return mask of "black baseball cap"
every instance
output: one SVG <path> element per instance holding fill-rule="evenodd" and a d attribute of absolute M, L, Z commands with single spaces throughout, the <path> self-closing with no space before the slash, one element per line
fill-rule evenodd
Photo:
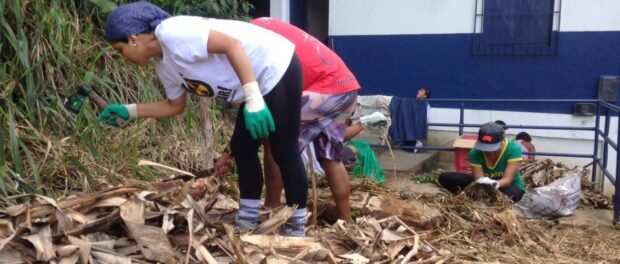
<path fill-rule="evenodd" d="M 489 122 L 482 125 L 479 130 L 478 134 L 478 138 L 474 146 L 474 148 L 481 151 L 490 152 L 495 151 L 499 149 L 504 138 L 504 130 L 502 126 L 497 124 L 493 122 Z"/>

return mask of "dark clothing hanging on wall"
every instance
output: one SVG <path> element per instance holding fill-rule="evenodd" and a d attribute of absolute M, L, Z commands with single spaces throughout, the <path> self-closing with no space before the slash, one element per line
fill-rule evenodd
<path fill-rule="evenodd" d="M 426 140 L 428 132 L 427 117 L 427 112 L 428 102 L 424 100 L 420 100 L 413 98 L 403 98 L 393 97 L 390 104 L 391 118 L 392 123 L 390 128 L 389 135 L 392 141 L 399 143 L 414 142 L 418 140 Z"/>

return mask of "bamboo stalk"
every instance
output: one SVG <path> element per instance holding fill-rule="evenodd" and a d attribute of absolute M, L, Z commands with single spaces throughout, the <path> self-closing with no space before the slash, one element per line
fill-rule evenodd
<path fill-rule="evenodd" d="M 248 263 L 245 257 L 245 254 L 242 248 L 239 238 L 234 235 L 234 231 L 232 227 L 228 224 L 224 224 L 223 226 L 226 233 L 226 235 L 228 239 L 232 245 L 235 252 L 237 258 L 237 262 L 240 264 L 246 264 Z"/>
<path fill-rule="evenodd" d="M 161 168 L 179 173 L 181 174 L 190 175 L 194 177 L 196 177 L 193 173 L 175 168 L 161 164 L 145 160 L 139 160 L 138 165 L 139 166 L 149 166 Z"/>
<path fill-rule="evenodd" d="M 201 123 L 203 134 L 204 143 L 203 148 L 204 158 L 203 160 L 205 168 L 210 169 L 214 167 L 213 160 L 214 147 L 213 136 L 213 120 L 211 111 L 212 105 L 212 99 L 204 97 L 200 98 L 199 116 Z"/>
<path fill-rule="evenodd" d="M 308 157 L 309 163 L 309 170 L 308 174 L 310 175 L 312 186 L 313 201 L 312 216 L 312 224 L 316 224 L 317 222 L 318 214 L 317 210 L 318 198 L 316 183 L 316 175 L 314 172 L 314 165 L 312 161 L 313 160 L 314 160 L 312 155 L 314 154 L 309 147 L 306 147 L 306 152 Z"/>
<path fill-rule="evenodd" d="M 141 190 L 141 188 L 135 187 L 120 187 L 113 189 L 81 196 L 65 200 L 58 202 L 58 208 L 63 209 L 73 207 L 75 206 L 93 203 L 102 200 L 119 195 L 136 192 Z M 38 205 L 30 210 L 29 209 L 30 217 L 35 218 L 39 217 L 46 216 L 52 213 L 56 210 L 53 205 Z"/>

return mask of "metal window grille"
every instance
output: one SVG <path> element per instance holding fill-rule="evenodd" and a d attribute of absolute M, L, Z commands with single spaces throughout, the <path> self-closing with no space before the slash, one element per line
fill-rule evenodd
<path fill-rule="evenodd" d="M 472 48 L 472 54 L 482 56 L 546 56 L 558 54 L 558 34 L 560 26 L 560 18 L 561 0 L 476 0 L 476 10 Z"/>

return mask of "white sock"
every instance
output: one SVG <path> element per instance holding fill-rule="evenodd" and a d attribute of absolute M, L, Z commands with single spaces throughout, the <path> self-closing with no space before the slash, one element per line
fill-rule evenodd
<path fill-rule="evenodd" d="M 245 220 L 251 221 L 253 222 L 258 221 L 259 212 L 260 206 L 260 200 L 258 199 L 240 199 L 239 204 L 239 218 Z"/>
<path fill-rule="evenodd" d="M 299 224 L 304 224 L 305 226 L 307 212 L 307 208 L 302 208 L 300 209 L 296 209 L 296 210 L 293 214 L 289 220 L 290 221 Z"/>

